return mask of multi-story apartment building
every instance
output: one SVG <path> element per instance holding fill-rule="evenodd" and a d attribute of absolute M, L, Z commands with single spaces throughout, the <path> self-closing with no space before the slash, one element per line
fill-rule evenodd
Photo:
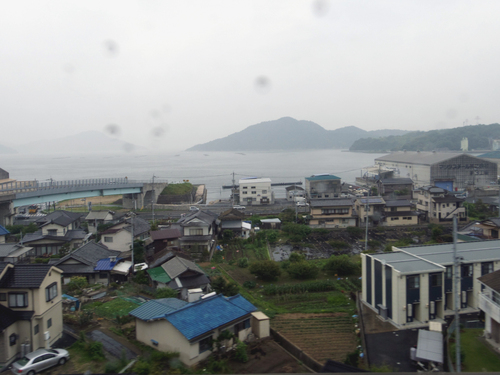
<path fill-rule="evenodd" d="M 454 215 L 456 214 L 459 221 L 466 221 L 467 219 L 465 208 L 463 205 L 464 199 L 454 196 L 444 189 L 436 186 L 425 186 L 414 191 L 414 195 L 417 202 L 416 209 L 422 213 L 425 219 L 431 222 L 436 222 L 451 221 Z"/>
<path fill-rule="evenodd" d="M 254 177 L 250 178 L 239 179 L 239 194 L 240 198 L 239 205 L 257 205 L 274 204 L 274 192 L 272 191 L 271 182 L 271 178 L 259 178 Z"/>

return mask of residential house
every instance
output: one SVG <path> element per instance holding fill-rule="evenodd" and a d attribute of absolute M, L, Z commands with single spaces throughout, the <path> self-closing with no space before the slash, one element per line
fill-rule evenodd
<path fill-rule="evenodd" d="M 293 186 L 288 186 L 285 188 L 286 192 L 286 197 L 287 201 L 293 202 L 296 201 L 296 198 L 305 198 L 306 194 L 304 188 L 301 187 L 296 185 L 291 185 Z"/>
<path fill-rule="evenodd" d="M 6 236 L 11 233 L 6 229 L 6 228 L 1 225 L 0 226 L 0 244 L 4 244 L 6 241 Z"/>
<path fill-rule="evenodd" d="M 180 354 L 179 358 L 186 366 L 192 366 L 209 357 L 216 348 L 213 343 L 223 331 L 228 331 L 241 341 L 246 341 L 253 337 L 263 338 L 269 336 L 269 318 L 262 313 L 257 311 L 256 307 L 240 295 L 225 297 L 221 295 L 215 295 L 188 303 L 175 299 L 169 299 L 151 300 L 129 313 L 136 318 L 136 339 L 141 342 L 158 350 L 176 352 Z M 225 350 L 229 350 L 235 342 L 232 338 L 221 343 Z"/>
<path fill-rule="evenodd" d="M 244 221 L 246 215 L 239 210 L 231 208 L 224 212 L 219 215 L 220 227 L 220 233 L 223 234 L 226 230 L 234 232 L 236 237 L 247 238 L 250 236 L 251 230 L 251 224 Z"/>
<path fill-rule="evenodd" d="M 106 285 L 111 282 L 124 281 L 124 276 L 122 272 L 112 272 L 116 265 L 124 260 L 120 257 L 122 253 L 119 251 L 109 249 L 99 243 L 89 242 L 60 259 L 55 260 L 52 264 L 62 270 L 65 284 L 70 282 L 71 277 L 76 276 L 84 276 L 90 284 L 94 284 L 98 283 Z M 131 263 L 127 262 L 130 268 Z"/>
<path fill-rule="evenodd" d="M 274 192 L 272 191 L 271 180 L 270 178 L 262 178 L 253 177 L 249 178 L 244 178 L 239 180 L 239 198 L 240 196 L 239 205 L 261 205 L 274 204 Z"/>
<path fill-rule="evenodd" d="M 61 294 L 61 277 L 62 271 L 56 267 L 44 264 L 22 264 L 0 263 L 0 365 L 6 365 L 20 357 L 24 348 L 28 352 L 41 348 L 48 348 L 52 345 L 62 336 L 63 328 Z"/>
<path fill-rule="evenodd" d="M 406 198 L 407 199 L 412 199 L 413 185 L 413 181 L 409 178 L 384 178 L 377 181 L 377 187 L 379 195 L 385 198 L 394 199 Z"/>
<path fill-rule="evenodd" d="M 479 296 L 479 308 L 485 313 L 485 337 L 493 340 L 496 344 L 500 344 L 500 270 L 498 270 L 479 277 L 478 279 L 482 286 Z"/>
<path fill-rule="evenodd" d="M 305 178 L 305 187 L 306 195 L 308 199 L 330 199 L 340 197 L 342 190 L 341 178 L 330 174 L 318 174 Z"/>
<path fill-rule="evenodd" d="M 218 233 L 218 227 L 220 223 L 217 214 L 207 210 L 199 210 L 190 213 L 180 218 L 175 225 L 172 225 L 172 229 L 176 227 L 180 229 L 182 236 L 179 240 L 181 249 L 187 252 L 195 258 L 201 258 L 204 252 L 210 252 L 215 245 L 216 237 Z"/>
<path fill-rule="evenodd" d="M 396 200 L 386 200 L 385 205 L 385 210 L 382 225 L 387 226 L 417 225 L 419 222 L 419 216 L 417 211 L 413 210 L 413 206 L 409 200 L 403 199 Z"/>
<path fill-rule="evenodd" d="M 489 218 L 485 220 L 484 220 L 477 224 L 476 223 L 476 227 L 478 227 L 482 229 L 482 234 L 485 239 L 499 239 L 500 237 L 499 232 L 500 234 L 500 218 Z"/>
<path fill-rule="evenodd" d="M 281 229 L 281 220 L 278 218 L 271 218 L 269 219 L 261 219 L 260 222 L 260 229 Z"/>
<path fill-rule="evenodd" d="M 414 246 L 397 248 L 393 246 L 393 252 L 381 254 L 362 254 L 362 292 L 361 301 L 368 307 L 374 310 L 380 317 L 400 328 L 408 328 L 425 325 L 432 321 L 444 322 L 445 317 L 454 315 L 455 290 L 453 280 L 453 271 L 454 257 L 453 244 Z M 464 242 L 457 243 L 457 255 L 462 259 L 458 271 L 460 278 L 460 314 L 475 313 L 479 312 L 481 286 L 479 278 L 500 268 L 500 240 Z"/>
<path fill-rule="evenodd" d="M 463 205 L 464 199 L 449 193 L 446 189 L 435 186 L 424 186 L 414 191 L 415 197 L 417 201 L 417 210 L 424 214 L 424 220 L 428 221 L 432 223 L 437 223 L 447 221 L 452 221 L 454 215 L 457 215 L 458 221 L 466 221 L 467 219 L 465 208 Z"/>
<path fill-rule="evenodd" d="M 179 228 L 167 228 L 159 230 L 150 232 L 150 237 L 152 241 L 147 247 L 148 251 L 147 252 L 149 257 L 165 249 L 179 246 L 179 238 L 183 237 Z"/>
<path fill-rule="evenodd" d="M 15 243 L 5 243 L 0 245 L 0 262 L 19 263 L 29 263 L 30 258 L 34 256 L 34 249 L 31 247 L 27 247 L 21 244 Z"/>
<path fill-rule="evenodd" d="M 22 239 L 22 243 L 34 248 L 34 255 L 38 257 L 48 256 L 58 254 L 62 246 L 69 246 L 70 249 L 76 249 L 87 241 L 89 236 L 84 230 L 80 228 L 80 214 L 61 210 L 62 211 L 55 211 L 37 220 L 36 223 L 40 228 L 37 232 L 26 234 Z"/>
<path fill-rule="evenodd" d="M 115 218 L 115 212 L 111 211 L 91 211 L 85 218 L 85 220 L 88 224 L 88 229 L 89 233 L 97 234 L 98 225 L 108 224 L 114 222 Z"/>
<path fill-rule="evenodd" d="M 310 199 L 310 219 L 309 223 L 312 227 L 335 228 L 343 228 L 351 226 L 356 226 L 358 217 L 353 205 L 354 200 L 349 198 L 338 198 L 334 199 Z"/>
<path fill-rule="evenodd" d="M 150 224 L 142 218 L 136 216 L 132 218 L 128 217 L 123 219 L 123 220 L 102 232 L 100 243 L 104 244 L 108 249 L 122 252 L 122 257 L 130 256 L 131 252 L 131 244 L 132 230 L 134 241 L 149 239 Z"/>
<path fill-rule="evenodd" d="M 174 256 L 170 258 L 160 266 L 153 268 L 149 268 L 147 271 L 156 288 L 168 287 L 179 292 L 179 299 L 188 300 L 188 293 L 189 289 L 200 289 L 204 292 L 210 292 L 210 281 L 201 268 L 190 260 L 178 256 Z"/>
<path fill-rule="evenodd" d="M 383 223 L 383 220 L 385 212 L 385 206 L 386 202 L 382 197 L 378 196 L 379 197 L 367 197 L 357 198 L 354 203 L 354 206 L 357 213 L 359 221 L 358 222 L 359 226 L 366 226 L 366 218 L 368 215 L 368 226 L 375 226 Z"/>

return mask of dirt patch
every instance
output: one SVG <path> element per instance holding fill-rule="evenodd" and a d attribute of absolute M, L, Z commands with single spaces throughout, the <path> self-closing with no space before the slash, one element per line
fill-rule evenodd
<path fill-rule="evenodd" d="M 86 198 L 86 201 L 82 201 L 81 199 L 76 199 L 66 200 L 58 204 L 58 206 L 79 206 L 88 205 L 88 202 L 92 202 L 92 206 L 101 204 L 106 205 L 110 205 L 121 199 L 122 199 L 122 195 L 114 195 L 110 196 L 102 196 L 90 197 Z"/>
<path fill-rule="evenodd" d="M 293 319 L 293 320 L 300 319 L 308 319 L 322 317 L 334 317 L 347 316 L 347 314 L 342 312 L 338 312 L 334 313 L 309 313 L 285 314 L 280 314 L 278 319 L 282 320 Z"/>
<path fill-rule="evenodd" d="M 249 344 L 248 349 L 248 362 L 242 363 L 231 360 L 229 364 L 233 373 L 238 374 L 254 374 L 277 373 L 312 373 L 309 369 L 303 365 L 294 357 L 286 351 L 278 344 L 274 340 L 269 339 L 258 342 Z"/>

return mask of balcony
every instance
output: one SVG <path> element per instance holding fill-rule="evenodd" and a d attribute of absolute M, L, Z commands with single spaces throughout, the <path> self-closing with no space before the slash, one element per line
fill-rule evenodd
<path fill-rule="evenodd" d="M 482 292 L 479 296 L 479 305 L 478 307 L 487 314 L 493 319 L 498 322 L 500 322 L 500 304 L 492 299 L 490 297 L 483 293 Z"/>

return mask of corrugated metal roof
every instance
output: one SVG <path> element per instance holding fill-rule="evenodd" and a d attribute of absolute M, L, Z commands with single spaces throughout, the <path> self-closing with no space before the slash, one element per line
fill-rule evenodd
<path fill-rule="evenodd" d="M 153 281 L 154 281 L 166 284 L 170 282 L 172 280 L 165 271 L 162 267 L 155 267 L 157 268 L 148 269 L 147 271 Z"/>
<path fill-rule="evenodd" d="M 93 269 L 96 271 L 108 271 L 113 269 L 116 265 L 122 258 L 117 258 L 113 261 L 112 262 L 110 258 L 106 258 L 104 259 L 98 260 L 95 268 Z"/>
<path fill-rule="evenodd" d="M 402 152 L 395 152 L 375 159 L 375 161 L 397 162 L 411 164 L 415 164 L 430 165 L 463 155 L 463 153 L 454 153 L 432 152 L 424 152 L 404 151 Z"/>
<path fill-rule="evenodd" d="M 257 310 L 254 306 L 243 297 L 238 295 L 230 298 L 227 298 L 222 295 L 216 295 L 216 296 L 190 303 L 184 307 L 176 311 L 167 314 L 165 318 L 185 336 L 189 340 L 198 337 L 232 321 L 236 320 L 243 317 L 252 312 Z M 245 302 L 239 299 L 245 300 Z"/>
<path fill-rule="evenodd" d="M 408 274 L 433 272 L 437 272 L 442 271 L 444 267 L 432 263 L 432 262 L 421 259 L 411 254 L 403 252 L 391 252 L 393 253 L 380 254 L 376 254 L 370 255 L 375 259 L 377 259 L 386 264 L 392 267 L 399 272 L 403 274 Z"/>
<path fill-rule="evenodd" d="M 151 300 L 143 304 L 139 307 L 131 311 L 129 314 L 137 318 L 145 321 L 150 320 L 154 318 L 160 318 L 164 315 L 171 312 L 175 311 L 183 307 L 189 303 L 175 298 L 164 298 L 162 299 Z"/>
<path fill-rule="evenodd" d="M 341 178 L 337 176 L 329 174 L 328 175 L 324 174 L 326 175 L 315 175 L 308 177 L 305 178 L 306 180 L 311 181 L 330 180 L 340 180 Z"/>

